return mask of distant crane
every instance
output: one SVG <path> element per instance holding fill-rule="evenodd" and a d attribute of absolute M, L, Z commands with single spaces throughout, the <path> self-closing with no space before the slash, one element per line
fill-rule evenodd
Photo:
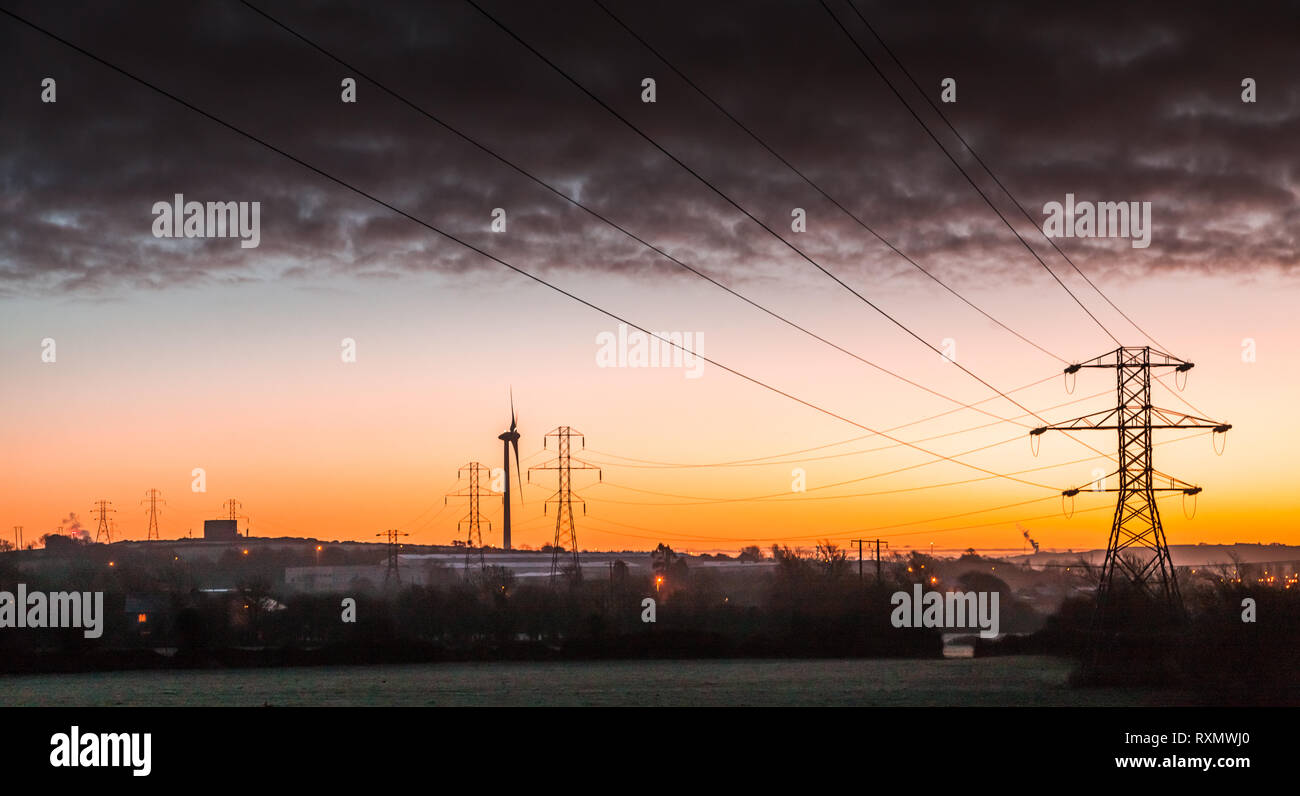
<path fill-rule="evenodd" d="M 1022 532 L 1022 536 L 1026 541 L 1028 545 L 1032 547 L 1035 554 L 1039 552 L 1040 547 L 1038 542 L 1031 537 L 1029 529 L 1018 523 L 1016 523 L 1016 527 Z"/>

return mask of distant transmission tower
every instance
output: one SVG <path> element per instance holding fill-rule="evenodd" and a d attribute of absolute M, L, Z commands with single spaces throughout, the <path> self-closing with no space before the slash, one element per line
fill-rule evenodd
<path fill-rule="evenodd" d="M 99 543 L 102 534 L 108 544 L 112 542 L 112 533 L 109 522 L 109 514 L 115 512 L 115 509 L 110 508 L 111 502 L 107 500 L 100 500 L 96 502 L 91 511 L 98 514 L 98 524 L 95 538 L 95 542 Z"/>
<path fill-rule="evenodd" d="M 483 555 L 482 527 L 485 523 L 491 531 L 491 523 L 480 513 L 480 497 L 493 497 L 491 491 L 482 491 L 480 487 L 481 477 L 485 475 L 490 479 L 490 469 L 478 462 L 469 462 L 458 470 L 458 478 L 468 473 L 469 489 L 449 493 L 444 499 L 444 504 L 450 496 L 469 497 L 469 512 L 457 525 L 458 532 L 464 529 L 466 536 L 466 574 L 470 567 L 472 550 L 478 549 L 481 568 L 484 562 Z"/>
<path fill-rule="evenodd" d="M 15 550 L 21 550 L 23 542 L 23 530 L 24 526 L 14 526 L 15 538 Z"/>
<path fill-rule="evenodd" d="M 409 533 L 401 532 L 394 529 L 390 529 L 376 534 L 376 536 L 384 536 L 387 540 L 387 567 L 385 575 L 385 586 L 389 584 L 390 580 L 400 583 L 400 574 L 398 564 L 399 536 L 409 536 Z"/>
<path fill-rule="evenodd" d="M 585 515 L 585 501 L 571 490 L 571 470 L 596 470 L 601 478 L 600 469 L 581 461 L 574 461 L 571 456 L 571 439 L 577 437 L 585 448 L 585 438 L 581 433 L 567 426 L 561 426 L 546 434 L 543 448 L 547 448 L 547 439 L 554 437 L 558 440 L 557 458 L 543 465 L 529 467 L 529 479 L 533 470 L 556 470 L 558 474 L 558 490 L 552 497 L 547 499 L 544 505 L 544 514 L 551 503 L 557 504 L 556 526 L 552 552 L 551 581 L 554 585 L 556 575 L 560 570 L 560 554 L 567 549 L 572 549 L 572 577 L 575 582 L 580 582 L 582 577 L 578 545 L 572 507 L 574 501 L 583 505 Z"/>
<path fill-rule="evenodd" d="M 1065 374 L 1075 374 L 1082 368 L 1113 368 L 1116 372 L 1117 406 L 1061 423 L 1030 430 L 1033 437 L 1050 430 L 1114 430 L 1118 432 L 1119 467 L 1106 480 L 1117 477 L 1117 486 L 1098 489 L 1095 485 L 1064 490 L 1063 496 L 1072 497 L 1085 490 L 1119 493 L 1098 590 L 1096 625 L 1104 621 L 1107 603 L 1112 594 L 1114 574 L 1118 568 L 1133 585 L 1182 611 L 1182 601 L 1156 503 L 1155 492 L 1177 491 L 1189 496 L 1201 493 L 1201 488 L 1154 470 L 1152 452 L 1152 431 L 1168 429 L 1210 429 L 1216 433 L 1226 433 L 1230 425 L 1151 406 L 1151 369 L 1168 367 L 1185 374 L 1194 365 L 1149 347 L 1122 347 L 1087 362 L 1066 367 Z M 1168 487 L 1154 485 L 1155 474 L 1169 481 Z"/>
<path fill-rule="evenodd" d="M 238 514 L 242 507 L 242 503 L 233 498 L 229 498 L 226 502 L 222 504 L 222 510 L 228 514 L 227 518 L 236 523 L 236 533 L 238 536 L 237 522 L 242 515 Z M 247 522 L 246 524 L 246 537 L 247 535 Z M 243 517 L 247 520 L 247 516 Z"/>
<path fill-rule="evenodd" d="M 158 504 L 161 503 L 165 505 L 165 500 L 161 499 L 161 493 L 156 489 L 149 489 L 146 494 L 145 498 L 141 500 L 141 504 L 148 503 L 147 513 L 149 518 L 146 540 L 158 540 L 160 537 L 157 519 L 158 515 Z"/>

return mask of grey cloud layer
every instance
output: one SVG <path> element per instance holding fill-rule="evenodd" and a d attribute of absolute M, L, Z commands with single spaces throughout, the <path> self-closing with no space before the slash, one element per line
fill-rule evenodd
<path fill-rule="evenodd" d="M 1300 258 L 1300 52 L 1294 45 L 1294 7 L 1207 12 L 1186 6 L 1092 5 L 1021 12 L 1020 4 L 893 4 L 859 6 L 928 90 L 948 76 L 959 81 L 953 121 L 1038 219 L 1044 202 L 1063 198 L 1152 201 L 1155 230 L 1151 248 L 1136 252 L 1120 241 L 1062 242 L 1079 264 L 1101 277 L 1179 270 L 1210 272 L 1295 268 Z M 0 295 L 90 294 L 237 280 L 387 277 L 430 271 L 458 274 L 500 268 L 6 19 L 0 23 L 0 60 L 8 77 L 0 91 Z M 339 103 L 339 81 L 347 72 L 236 2 L 200 2 L 69 11 L 29 2 L 15 11 L 296 155 L 448 231 L 530 269 L 671 274 L 663 261 L 465 144 L 361 80 L 357 105 Z M 918 261 L 955 280 L 1041 280 L 1038 268 L 814 3 L 610 3 L 619 14 L 792 161 Z M 809 268 L 458 0 L 409 7 L 274 3 L 267 10 L 518 163 L 695 266 L 733 281 Z M 797 243 L 846 276 L 863 281 L 907 267 L 745 137 L 587 1 L 538 4 L 487 3 L 490 9 L 668 148 L 778 230 L 787 230 L 792 206 L 809 210 L 809 231 Z M 159 241 L 150 235 L 150 206 L 180 191 L 189 199 L 262 201 L 262 245 L 245 251 L 232 240 Z M 839 1 L 831 3 L 918 108 L 920 101 Z M 489 212 L 500 205 L 509 211 L 509 235 L 489 234 Z M 1240 80 L 1247 75 L 1259 81 L 1259 103 L 1240 103 Z M 58 79 L 58 104 L 39 103 L 40 78 Z M 659 102 L 639 103 L 640 79 L 657 77 Z"/>

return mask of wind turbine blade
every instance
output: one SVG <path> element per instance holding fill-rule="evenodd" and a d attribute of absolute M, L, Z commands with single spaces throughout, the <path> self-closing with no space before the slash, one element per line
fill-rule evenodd
<path fill-rule="evenodd" d="M 515 410 L 513 404 L 513 392 L 511 387 L 510 394 L 511 418 L 510 432 L 514 432 L 516 429 L 516 417 Z"/>

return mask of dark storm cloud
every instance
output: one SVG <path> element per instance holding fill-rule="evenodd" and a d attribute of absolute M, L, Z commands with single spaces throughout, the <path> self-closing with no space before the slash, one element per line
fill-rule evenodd
<path fill-rule="evenodd" d="M 958 80 L 958 104 L 946 107 L 952 120 L 1038 221 L 1051 200 L 1152 201 L 1152 247 L 1135 251 L 1124 241 L 1061 241 L 1081 266 L 1102 277 L 1177 270 L 1294 269 L 1299 257 L 1300 52 L 1294 45 L 1295 10 L 1286 6 L 1208 10 L 1123 4 L 1023 8 L 1020 4 L 892 4 L 859 6 L 929 92 L 948 76 Z M 426 271 L 497 274 L 499 267 L 7 19 L 0 20 L 0 59 L 7 77 L 0 91 L 0 294 L 111 294 L 124 289 L 255 279 L 390 278 Z M 368 192 L 527 269 L 674 274 L 657 256 L 541 189 L 360 80 L 356 106 L 338 101 L 343 69 L 238 3 L 225 1 L 68 10 L 43 3 L 19 4 L 16 12 Z M 797 166 L 922 264 L 956 281 L 1042 279 L 1037 266 L 843 37 L 818 4 L 791 2 L 611 4 L 615 11 Z M 463 2 L 450 1 L 393 6 L 273 3 L 268 11 L 539 176 L 692 264 L 733 282 L 763 274 L 811 280 L 811 268 L 631 132 Z M 793 239 L 828 266 L 862 283 L 910 267 L 827 203 L 690 90 L 589 1 L 538 4 L 487 3 L 488 8 L 662 144 L 787 236 L 792 206 L 808 209 L 810 231 Z M 150 206 L 179 192 L 191 200 L 262 201 L 261 247 L 244 250 L 232 239 L 170 241 L 152 238 Z M 845 6 L 830 4 L 980 183 L 993 189 Z M 487 232 L 493 207 L 508 211 L 509 234 Z M 58 79 L 58 103 L 39 103 L 40 79 Z M 657 78 L 659 102 L 640 103 L 640 79 Z M 1259 103 L 1240 102 L 1241 78 L 1258 80 Z M 1048 247 L 1021 217 L 1018 227 L 1040 252 Z"/>

